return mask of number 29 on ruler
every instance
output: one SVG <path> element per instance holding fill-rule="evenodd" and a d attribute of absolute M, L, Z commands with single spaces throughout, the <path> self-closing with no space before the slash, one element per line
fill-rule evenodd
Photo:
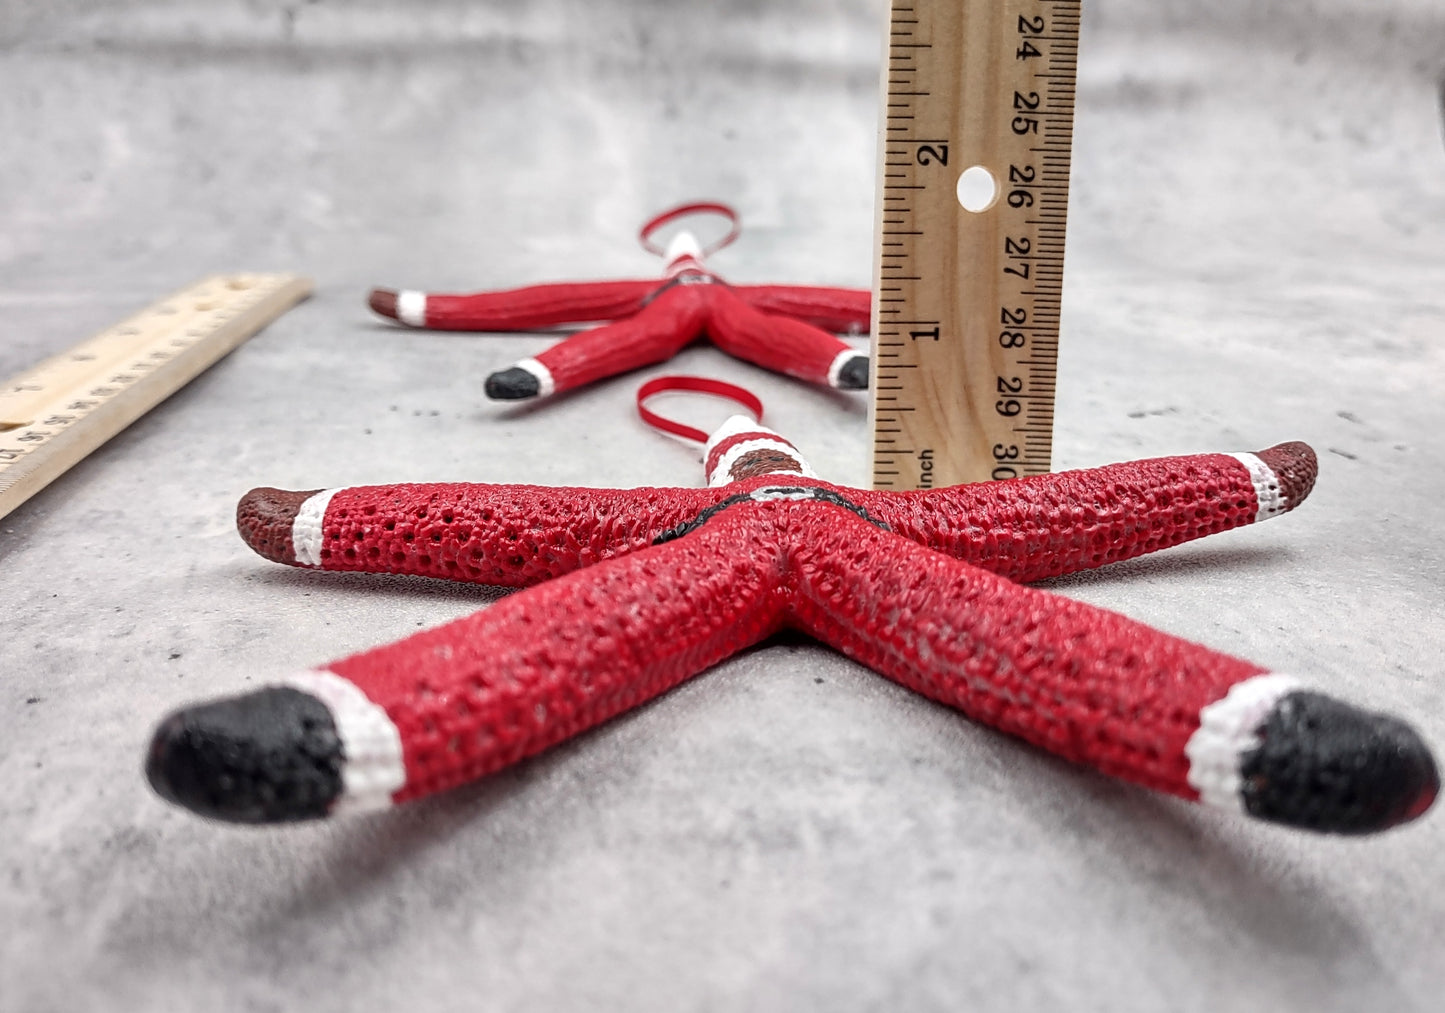
<path fill-rule="evenodd" d="M 872 401 L 873 485 L 879 488 L 920 488 L 1045 473 L 1050 464 L 1080 4 L 1077 0 L 893 0 L 883 78 L 874 288 Z"/>

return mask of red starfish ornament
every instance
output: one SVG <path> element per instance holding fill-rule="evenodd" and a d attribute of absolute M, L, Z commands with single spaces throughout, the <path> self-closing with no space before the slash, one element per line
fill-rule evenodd
<path fill-rule="evenodd" d="M 374 288 L 368 302 L 376 313 L 414 327 L 476 331 L 516 331 L 579 322 L 611 320 L 607 325 L 576 333 L 541 353 L 488 376 L 483 387 L 489 398 L 512 401 L 550 395 L 669 359 L 698 338 L 706 337 L 728 354 L 771 370 L 838 389 L 866 390 L 869 378 L 868 353 L 851 348 L 829 332 L 867 332 L 871 298 L 868 290 L 823 287 L 728 284 L 704 266 L 705 257 L 730 244 L 740 232 L 736 212 L 722 203 L 691 203 L 666 211 L 644 225 L 639 236 L 645 248 L 664 257 L 667 265 L 662 279 L 549 284 L 456 296 Z M 664 226 L 701 211 L 724 215 L 733 225 L 728 234 L 704 249 L 690 232 L 679 232 L 664 251 L 651 236 Z"/>
<path fill-rule="evenodd" d="M 286 678 L 275 687 L 178 711 L 159 725 L 147 760 L 148 777 L 158 793 L 205 816 L 241 822 L 289 821 L 389 805 L 477 779 L 634 707 L 785 627 L 802 630 L 900 684 L 1059 755 L 1148 787 L 1298 827 L 1341 833 L 1371 832 L 1414 818 L 1431 805 L 1440 784 L 1432 754 L 1410 726 L 1307 689 L 1302 682 L 1023 583 L 1098 566 L 1290 511 L 1312 488 L 1317 462 L 1306 444 L 1288 443 L 1254 454 L 1172 457 L 1043 476 L 906 493 L 853 490 L 818 480 L 791 444 L 748 419 L 733 417 L 706 445 L 709 489 L 604 489 L 472 484 L 414 484 L 301 492 L 254 489 L 238 505 L 238 526 L 247 543 L 267 559 L 311 568 L 419 575 L 529 588 L 453 623 Z"/>

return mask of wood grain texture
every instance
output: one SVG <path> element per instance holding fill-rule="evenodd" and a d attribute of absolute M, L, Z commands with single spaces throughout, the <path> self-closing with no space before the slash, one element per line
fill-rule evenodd
<path fill-rule="evenodd" d="M 875 489 L 914 489 L 1046 473 L 1050 462 L 1079 19 L 1078 0 L 894 0 L 884 66 L 876 227 L 872 476 Z M 960 178 L 970 170 L 995 184 L 991 201 L 967 211 L 958 196 Z"/>
<path fill-rule="evenodd" d="M 206 278 L 178 291 L 74 347 L 5 382 L 0 388 L 0 518 L 6 515 L 312 292 L 311 280 L 286 274 L 229 274 Z"/>

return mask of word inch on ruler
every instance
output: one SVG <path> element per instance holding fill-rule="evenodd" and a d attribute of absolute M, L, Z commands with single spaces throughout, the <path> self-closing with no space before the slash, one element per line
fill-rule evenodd
<path fill-rule="evenodd" d="M 0 385 L 0 517 L 5 516 L 120 431 L 308 295 L 313 287 L 309 279 L 285 274 L 235 274 L 210 277 L 181 290 Z"/>
<path fill-rule="evenodd" d="M 873 321 L 872 466 L 874 488 L 911 489 L 1046 473 L 1050 467 L 1080 7 L 1078 0 L 893 0 L 884 73 Z"/>

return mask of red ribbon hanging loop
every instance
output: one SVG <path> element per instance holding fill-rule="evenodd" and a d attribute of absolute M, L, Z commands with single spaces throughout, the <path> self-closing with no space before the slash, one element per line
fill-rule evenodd
<path fill-rule="evenodd" d="M 729 399 L 743 406 L 752 412 L 757 421 L 761 423 L 763 408 L 761 401 L 748 390 L 726 382 L 693 376 L 663 376 L 649 381 L 640 387 L 637 394 L 638 413 L 646 423 L 662 431 L 705 444 L 710 436 L 701 430 L 663 417 L 648 409 L 643 402 L 656 394 L 674 391 L 696 392 Z"/>
<path fill-rule="evenodd" d="M 731 244 L 740 235 L 741 225 L 738 213 L 729 205 L 718 202 L 692 202 L 664 211 L 644 224 L 639 233 L 639 239 L 644 250 L 662 257 L 667 253 L 664 248 L 653 241 L 652 237 L 659 229 L 680 219 L 697 214 L 715 214 L 726 218 L 730 224 L 730 231 L 720 239 L 703 248 L 703 256 L 707 257 Z"/>

